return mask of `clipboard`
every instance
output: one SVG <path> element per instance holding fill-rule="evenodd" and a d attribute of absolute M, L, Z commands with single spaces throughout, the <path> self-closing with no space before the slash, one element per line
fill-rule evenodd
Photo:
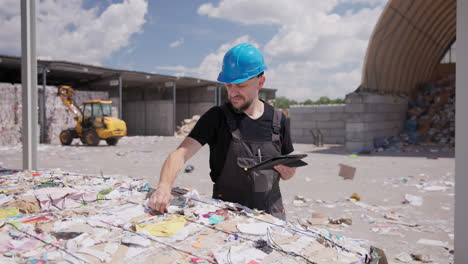
<path fill-rule="evenodd" d="M 290 167 L 300 167 L 308 165 L 309 164 L 301 160 L 306 157 L 307 157 L 307 154 L 296 154 L 292 155 L 284 155 L 268 159 L 252 167 L 248 168 L 244 168 L 244 171 L 248 172 L 249 171 L 266 170 L 273 169 L 274 166 L 279 165 L 284 165 Z"/>

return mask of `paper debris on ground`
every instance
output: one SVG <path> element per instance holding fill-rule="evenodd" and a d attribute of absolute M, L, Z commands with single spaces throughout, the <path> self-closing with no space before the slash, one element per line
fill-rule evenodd
<path fill-rule="evenodd" d="M 194 190 L 174 188 L 173 192 L 176 202 L 169 206 L 169 214 L 156 214 L 146 206 L 149 188 L 144 181 L 118 176 L 112 177 L 49 171 L 33 172 L 12 170 L 1 175 L 3 189 L 6 182 L 12 188 L 0 197 L 3 202 L 0 208 L 1 225 L 0 236 L 0 263 L 194 263 L 280 263 L 371 263 L 376 257 L 371 254 L 369 241 L 352 239 L 334 234 L 322 228 L 306 227 L 283 221 L 265 213 L 238 205 L 201 196 Z"/>
<path fill-rule="evenodd" d="M 419 244 L 430 246 L 448 247 L 448 242 L 445 242 L 437 240 L 424 239 L 420 239 L 416 242 Z"/>
<path fill-rule="evenodd" d="M 403 203 L 412 204 L 410 205 L 418 206 L 422 206 L 423 202 L 423 198 L 422 197 L 408 194 L 405 194 L 405 199 Z"/>

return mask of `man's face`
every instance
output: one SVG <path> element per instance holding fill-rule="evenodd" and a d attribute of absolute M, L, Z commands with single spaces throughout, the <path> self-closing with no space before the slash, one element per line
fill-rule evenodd
<path fill-rule="evenodd" d="M 242 112 L 249 108 L 252 103 L 258 96 L 259 92 L 263 85 L 265 81 L 265 76 L 255 77 L 244 82 L 238 84 L 226 83 L 226 86 L 228 94 L 228 98 L 233 107 L 237 110 Z"/>

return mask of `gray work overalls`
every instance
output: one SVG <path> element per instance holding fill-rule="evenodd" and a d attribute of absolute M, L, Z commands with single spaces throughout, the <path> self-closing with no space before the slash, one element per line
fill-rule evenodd
<path fill-rule="evenodd" d="M 274 109 L 274 115 L 272 125 L 272 136 L 271 141 L 257 142 L 243 140 L 239 129 L 232 113 L 226 104 L 221 107 L 226 117 L 228 126 L 232 135 L 232 139 L 229 147 L 224 166 L 213 187 L 213 198 L 220 199 L 226 201 L 238 203 L 248 207 L 266 211 L 276 217 L 285 220 L 285 213 L 279 186 L 279 173 L 274 170 L 263 170 L 251 172 L 245 172 L 244 168 L 249 168 L 267 159 L 281 155 L 280 127 L 282 115 L 279 110 Z"/>

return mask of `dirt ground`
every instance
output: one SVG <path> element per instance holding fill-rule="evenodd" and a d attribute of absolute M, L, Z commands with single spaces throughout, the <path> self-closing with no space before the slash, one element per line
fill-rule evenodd
<path fill-rule="evenodd" d="M 420 254 L 436 263 L 454 263 L 452 254 L 454 233 L 454 151 L 430 151 L 415 153 L 395 153 L 383 152 L 353 157 L 340 146 L 328 146 L 320 148 L 307 144 L 295 144 L 295 152 L 309 154 L 305 160 L 310 165 L 299 169 L 293 179 L 281 182 L 281 186 L 288 220 L 297 223 L 307 223 L 314 213 L 335 219 L 348 218 L 352 220 L 352 224 L 316 226 L 328 230 L 332 233 L 349 237 L 370 240 L 371 244 L 384 249 L 390 263 L 402 263 L 395 258 L 405 259 L 406 254 Z M 166 157 L 181 141 L 182 137 L 128 137 L 121 140 L 117 146 L 108 147 L 103 141 L 98 147 L 86 147 L 75 141 L 72 146 L 48 145 L 40 145 L 38 151 L 38 170 L 59 170 L 87 174 L 122 175 L 146 179 L 153 187 L 157 183 L 161 167 Z M 186 164 L 194 165 L 194 171 L 190 173 L 181 172 L 176 182 L 176 186 L 196 188 L 201 194 L 210 195 L 212 187 L 208 167 L 209 148 L 206 146 Z M 0 167 L 9 168 L 22 168 L 21 146 L 15 147 L 0 147 Z M 346 180 L 338 176 L 340 164 L 356 167 L 356 173 L 353 180 Z M 406 194 L 422 197 L 422 205 L 404 204 Z M 362 198 L 359 202 L 352 201 L 348 198 L 355 192 Z M 435 241 L 441 245 L 431 245 Z"/>

